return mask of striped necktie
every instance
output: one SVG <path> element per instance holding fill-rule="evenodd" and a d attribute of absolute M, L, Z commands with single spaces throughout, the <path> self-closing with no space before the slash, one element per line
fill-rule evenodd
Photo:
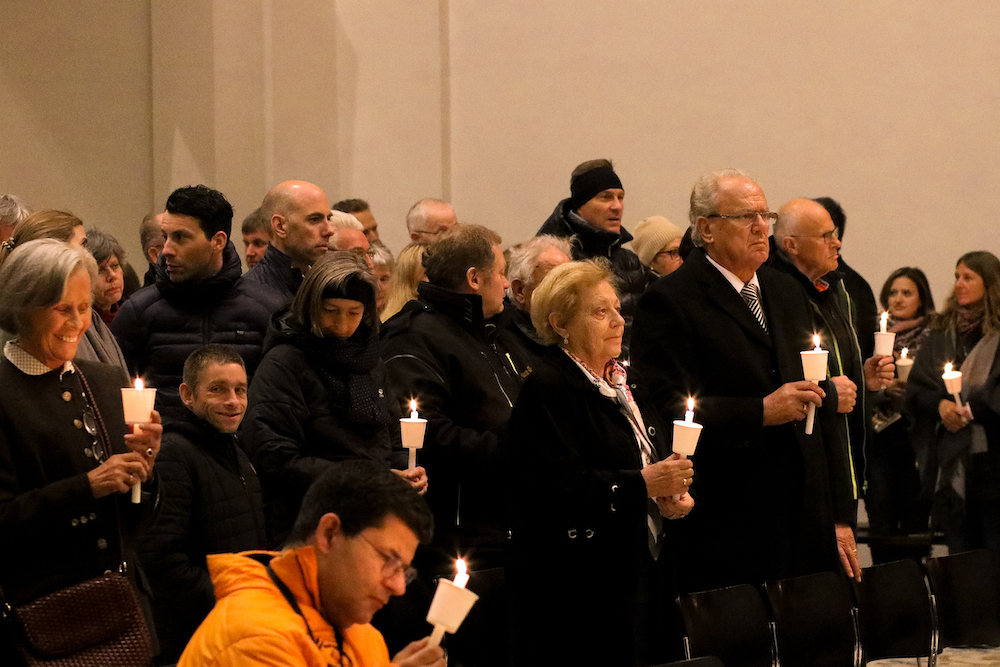
<path fill-rule="evenodd" d="M 747 304 L 750 310 L 766 333 L 768 332 L 768 329 L 764 314 L 761 307 L 759 297 L 758 287 L 748 281 L 740 291 L 740 294 Z"/>

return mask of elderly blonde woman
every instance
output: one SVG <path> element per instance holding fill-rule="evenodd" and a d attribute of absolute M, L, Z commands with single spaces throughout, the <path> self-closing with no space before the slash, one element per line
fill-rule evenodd
<path fill-rule="evenodd" d="M 0 530 L 0 581 L 6 601 L 15 607 L 110 571 L 125 571 L 134 584 L 133 529 L 153 510 L 153 497 L 133 506 L 127 493 L 135 482 L 143 482 L 144 491 L 155 491 L 152 474 L 160 443 L 159 416 L 153 413 L 152 422 L 139 425 L 139 434 L 127 434 L 122 405 L 120 372 L 103 364 L 73 360 L 92 315 L 92 283 L 97 277 L 97 264 L 85 250 L 49 238 L 19 245 L 0 269 L 0 326 L 15 337 L 4 345 L 0 368 Z M 11 664 L 3 659 L 8 649 L 0 639 L 0 664 Z M 94 609 L 93 614 L 108 613 L 110 609 Z"/>
<path fill-rule="evenodd" d="M 605 262 L 568 262 L 552 269 L 532 294 L 531 316 L 537 332 L 552 345 L 544 363 L 527 378 L 511 418 L 508 433 L 513 518 L 510 568 L 516 657 L 538 664 L 634 665 L 661 662 L 670 656 L 664 645 L 673 585 L 663 576 L 668 555 L 663 519 L 679 519 L 691 511 L 695 502 L 687 492 L 694 472 L 691 462 L 669 454 L 668 431 L 639 383 L 618 363 L 624 327 L 612 273 Z"/>

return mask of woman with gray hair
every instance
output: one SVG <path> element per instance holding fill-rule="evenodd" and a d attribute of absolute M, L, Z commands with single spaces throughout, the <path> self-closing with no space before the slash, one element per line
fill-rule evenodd
<path fill-rule="evenodd" d="M 282 545 L 293 524 L 307 487 L 336 461 L 369 459 L 389 467 L 392 450 L 399 432 L 384 391 L 385 370 L 380 357 L 375 281 L 365 261 L 352 251 L 328 251 L 309 271 L 290 306 L 274 315 L 264 346 L 264 356 L 249 388 L 249 404 L 242 428 L 242 443 L 259 474 L 264 495 L 269 541 L 276 547 Z M 399 471 L 419 490 L 426 488 L 426 477 L 422 468 L 412 471 Z"/>
<path fill-rule="evenodd" d="M 669 454 L 668 427 L 636 378 L 615 360 L 621 351 L 624 323 L 611 269 L 605 261 L 568 262 L 552 269 L 532 294 L 531 316 L 537 332 L 551 345 L 545 361 L 526 380 L 510 420 L 507 440 L 513 501 L 510 573 L 515 664 L 586 664 L 617 665 L 655 664 L 671 659 L 669 617 L 674 591 L 668 563 L 670 555 L 663 519 L 679 519 L 689 514 L 695 503 L 687 491 L 694 473 L 691 461 Z M 559 564 L 557 577 L 538 559 Z"/>
<path fill-rule="evenodd" d="M 7 603 L 16 607 L 108 572 L 124 572 L 135 585 L 133 530 L 154 509 L 153 499 L 133 506 L 125 495 L 140 480 L 145 491 L 156 491 L 151 473 L 160 444 L 159 416 L 154 412 L 151 422 L 139 424 L 137 434 L 128 434 L 123 414 L 120 373 L 102 364 L 75 359 L 78 346 L 90 323 L 92 308 L 91 283 L 98 273 L 95 261 L 85 250 L 48 238 L 19 245 L 0 268 L 0 327 L 14 335 L 4 346 L 0 369 L 0 484 L 0 543 L 9 547 L 0 550 L 0 587 Z M 0 636 L 0 664 L 12 664 L 4 659 L 12 647 Z M 95 607 L 93 614 L 112 613 L 112 609 Z"/>

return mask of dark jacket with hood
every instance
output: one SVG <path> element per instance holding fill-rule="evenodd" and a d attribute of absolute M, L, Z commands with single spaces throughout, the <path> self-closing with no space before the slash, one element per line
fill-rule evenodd
<path fill-rule="evenodd" d="M 183 418 L 187 410 L 179 399 L 178 388 L 182 380 L 183 364 L 191 353 L 206 344 L 217 343 L 233 346 L 243 359 L 250 379 L 260 362 L 262 346 L 270 315 L 281 306 L 280 297 L 269 289 L 258 285 L 252 285 L 241 279 L 242 264 L 233 244 L 228 242 L 223 253 L 223 266 L 217 274 L 202 281 L 173 283 L 167 274 L 163 255 L 158 263 L 156 285 L 139 290 L 123 304 L 111 327 L 133 376 L 141 376 L 147 386 L 157 388 L 156 407 L 165 421 L 169 418 Z"/>
<path fill-rule="evenodd" d="M 618 291 L 622 306 L 621 313 L 625 320 L 625 331 L 622 350 L 622 358 L 628 358 L 632 323 L 638 299 L 649 282 L 649 273 L 634 252 L 622 246 L 634 238 L 624 227 L 617 234 L 596 227 L 587 223 L 574 212 L 570 210 L 571 200 L 567 198 L 559 203 L 553 212 L 538 231 L 536 235 L 550 234 L 559 237 L 571 237 L 572 260 L 584 260 L 600 257 L 609 260 L 618 282 Z"/>
<path fill-rule="evenodd" d="M 350 339 L 322 338 L 302 329 L 286 309 L 274 315 L 265 346 L 265 355 L 250 387 L 248 411 L 241 428 L 241 442 L 260 475 L 264 493 L 268 530 L 272 546 L 280 547 L 293 525 L 306 490 L 333 462 L 366 458 L 389 467 L 392 445 L 399 437 L 399 426 L 393 424 L 389 402 L 385 395 L 385 368 L 379 356 L 378 332 L 363 322 Z"/>
<path fill-rule="evenodd" d="M 215 604 L 215 597 L 206 559 L 209 554 L 265 549 L 266 539 L 260 482 L 248 458 L 239 447 L 235 435 L 220 433 L 210 424 L 188 411 L 183 419 L 166 422 L 156 468 L 162 487 L 160 512 L 140 545 L 140 555 L 153 591 L 153 613 L 161 646 L 158 664 L 175 663 L 195 630 Z"/>
<path fill-rule="evenodd" d="M 383 325 L 383 350 L 388 382 L 396 402 L 402 407 L 412 398 L 417 399 L 420 417 L 428 420 L 423 450 L 418 453 L 418 462 L 427 469 L 429 485 L 426 497 L 435 517 L 434 553 L 425 561 L 432 568 L 452 573 L 455 553 L 472 553 L 472 570 L 499 566 L 506 538 L 506 508 L 503 499 L 509 496 L 509 481 L 504 473 L 507 424 L 522 381 L 499 334 L 505 324 L 503 315 L 489 322 L 484 320 L 481 296 L 455 292 L 426 282 L 418 285 L 418 296 Z"/>

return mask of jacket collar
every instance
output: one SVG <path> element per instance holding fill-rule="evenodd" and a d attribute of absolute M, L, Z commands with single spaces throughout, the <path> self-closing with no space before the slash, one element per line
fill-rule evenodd
<path fill-rule="evenodd" d="M 175 283 L 171 281 L 165 267 L 165 259 L 162 254 L 157 264 L 156 286 L 162 296 L 168 301 L 184 307 L 195 307 L 213 305 L 223 298 L 240 278 L 242 273 L 242 262 L 232 242 L 228 241 L 223 251 L 223 265 L 218 273 L 201 281 L 190 281 Z"/>
<path fill-rule="evenodd" d="M 819 298 L 825 292 L 820 292 L 813 281 L 808 278 L 796 265 L 784 249 L 778 246 L 773 235 L 770 239 L 771 251 L 766 264 L 793 277 L 804 287 L 811 299 Z M 837 269 L 819 278 L 828 284 L 827 291 L 843 279 L 844 274 Z"/>
<path fill-rule="evenodd" d="M 608 257 L 613 249 L 631 241 L 634 237 L 622 226 L 618 234 L 592 226 L 570 210 L 570 199 L 566 198 L 558 204 L 552 214 L 539 230 L 538 234 L 551 234 L 562 237 L 573 237 L 571 243 L 573 249 L 574 259 L 588 258 L 596 256 Z"/>
<path fill-rule="evenodd" d="M 698 281 L 703 287 L 710 298 L 742 327 L 750 337 L 768 347 L 772 347 L 771 337 L 761 328 L 760 324 L 751 312 L 747 304 L 722 273 L 710 263 L 704 250 L 697 247 L 688 257 L 678 271 L 683 269 L 694 272 Z M 774 322 L 769 305 L 771 299 L 777 299 L 780 295 L 770 293 L 767 287 L 766 272 L 763 267 L 756 272 L 761 285 L 761 305 L 769 322 Z"/>
<path fill-rule="evenodd" d="M 459 293 L 422 281 L 417 288 L 419 300 L 453 320 L 472 335 L 486 343 L 495 332 L 497 326 L 493 323 L 487 323 L 483 315 L 482 299 L 479 295 Z"/>

